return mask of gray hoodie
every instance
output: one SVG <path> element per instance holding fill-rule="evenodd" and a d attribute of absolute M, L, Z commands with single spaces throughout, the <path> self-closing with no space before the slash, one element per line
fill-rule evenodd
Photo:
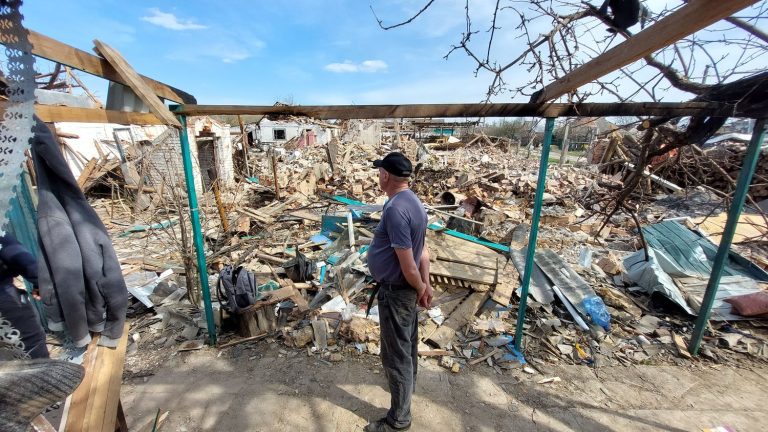
<path fill-rule="evenodd" d="M 40 240 L 41 258 L 39 262 L 39 287 L 50 329 L 54 331 L 67 330 L 77 346 L 85 346 L 92 340 L 89 331 L 101 333 L 100 345 L 115 347 L 122 335 L 127 307 L 128 294 L 118 259 L 104 225 L 87 201 L 62 155 L 59 145 L 46 125 L 38 119 L 34 129 L 35 135 L 32 145 L 32 152 L 37 178 L 39 200 L 38 209 L 38 225 Z"/>

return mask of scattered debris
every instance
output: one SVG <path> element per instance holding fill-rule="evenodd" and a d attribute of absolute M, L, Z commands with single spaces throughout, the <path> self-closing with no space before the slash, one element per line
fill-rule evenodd
<path fill-rule="evenodd" d="M 604 224 L 597 208 L 584 208 L 585 197 L 607 197 L 618 185 L 612 172 L 601 172 L 586 164 L 550 167 L 530 286 L 523 353 L 512 351 L 514 334 L 536 181 L 537 159 L 495 137 L 469 134 L 457 142 L 425 144 L 408 139 L 395 140 L 389 131 L 370 121 L 350 121 L 329 125 L 318 121 L 313 135 L 299 132 L 282 142 L 266 142 L 249 146 L 248 175 L 241 182 L 223 182 L 200 195 L 200 214 L 206 245 L 215 321 L 220 332 L 218 348 L 234 355 L 265 340 L 286 344 L 331 365 L 355 355 L 379 355 L 378 306 L 367 309 L 372 283 L 367 267 L 367 253 L 385 200 L 369 162 L 396 148 L 419 158 L 420 166 L 412 187 L 425 203 L 431 221 L 427 239 L 434 297 L 431 309 L 419 309 L 420 356 L 455 372 L 484 363 L 498 371 L 519 366 L 523 358 L 536 364 L 559 363 L 595 365 L 644 363 L 663 364 L 689 357 L 686 344 L 706 285 L 723 216 L 712 216 L 690 207 L 691 222 L 665 219 L 687 215 L 676 210 L 692 203 L 665 189 L 640 213 L 648 258 L 633 218 L 617 215 Z M 206 331 L 192 250 L 183 185 L 153 181 L 144 192 L 155 206 L 136 213 L 130 193 L 91 201 L 110 231 L 134 301 L 128 311 L 134 320 L 131 331 L 143 337 L 131 345 L 136 354 L 151 346 L 158 356 L 172 354 L 179 343 L 196 350 Z M 737 322 L 729 298 L 764 291 L 768 277 L 760 278 L 760 249 L 748 249 L 750 235 L 765 234 L 761 229 L 747 230 L 763 219 L 754 215 L 744 219 L 738 246 L 744 255 L 733 254 L 713 311 L 714 326 L 701 351 L 705 357 L 721 363 L 736 355 L 765 357 L 768 353 L 768 338 L 756 319 Z M 259 292 L 256 303 L 234 315 L 227 312 L 216 290 L 218 273 L 226 266 L 242 266 L 253 275 Z M 121 138 L 120 143 L 135 169 L 155 172 L 157 157 L 140 159 L 135 145 Z M 586 300 L 599 298 L 604 314 L 596 315 L 585 308 Z M 287 117 L 289 124 L 315 125 L 314 120 Z M 595 318 L 610 316 L 610 327 L 601 328 Z M 118 165 L 106 179 L 120 184 Z M 84 179 L 96 176 L 100 165 L 94 162 Z M 92 196 L 105 189 L 88 179 Z M 152 145 L 163 145 L 166 136 L 153 135 Z M 149 366 L 137 364 L 132 373 L 142 374 Z M 522 365 L 524 373 L 538 373 L 529 363 Z M 268 129 L 278 123 L 263 122 L 259 127 Z M 749 338 L 734 330 L 749 331 Z"/>

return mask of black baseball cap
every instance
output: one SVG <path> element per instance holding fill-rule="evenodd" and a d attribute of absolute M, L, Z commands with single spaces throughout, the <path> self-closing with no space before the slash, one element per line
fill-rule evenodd
<path fill-rule="evenodd" d="M 382 168 L 391 174 L 400 177 L 409 177 L 412 173 L 412 165 L 410 160 L 404 155 L 398 152 L 391 152 L 382 159 L 373 161 L 373 166 L 377 168 Z"/>

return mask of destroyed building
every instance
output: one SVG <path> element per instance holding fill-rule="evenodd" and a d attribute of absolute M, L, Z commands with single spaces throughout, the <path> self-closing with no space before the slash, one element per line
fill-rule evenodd
<path fill-rule="evenodd" d="M 614 104 L 564 103 L 331 106 L 201 106 L 190 94 L 137 74 L 112 47 L 97 41 L 97 54 L 78 54 L 108 71 L 80 64 L 85 70 L 126 84 L 144 108 L 134 110 L 66 105 L 67 96 L 34 107 L 55 135 L 78 189 L 105 227 L 129 294 L 126 326 L 117 346 L 108 350 L 94 342 L 79 352 L 87 378 L 65 406 L 64 429 L 87 430 L 93 418 L 110 431 L 125 421 L 121 398 L 125 396 L 150 431 L 170 415 L 155 402 L 200 407 L 202 429 L 214 429 L 219 410 L 229 416 L 237 410 L 209 399 L 229 391 L 255 412 L 266 398 L 274 398 L 281 407 L 311 397 L 324 413 L 323 396 L 299 394 L 312 386 L 339 396 L 333 403 L 352 413 L 371 403 L 343 385 L 352 367 L 378 375 L 381 333 L 368 254 L 387 200 L 371 162 L 397 150 L 407 155 L 415 167 L 409 183 L 428 214 L 429 283 L 435 288 L 432 304 L 418 308 L 418 362 L 438 398 L 462 397 L 474 409 L 500 405 L 487 416 L 504 418 L 519 408 L 510 399 L 554 400 L 555 408 L 578 401 L 587 388 L 601 405 L 584 405 L 586 410 L 602 410 L 633 390 L 651 392 L 657 411 L 665 410 L 674 389 L 679 397 L 704 381 L 682 386 L 677 374 L 763 367 L 768 359 L 768 162 L 764 120 L 742 121 L 709 133 L 701 146 L 692 141 L 679 146 L 654 145 L 646 122 L 724 112 L 741 119 L 758 114 L 740 105 L 618 103 Z M 36 203 L 29 196 L 40 186 L 33 162 L 24 163 L 12 228 L 21 232 Z M 526 130 L 513 137 L 489 134 L 477 118 L 517 116 Z M 573 120 L 571 139 L 578 150 L 551 162 L 549 150 L 557 144 L 556 118 Z M 606 117 L 643 115 L 644 121 L 626 128 L 608 124 Z M 666 122 L 663 136 L 687 137 L 686 125 Z M 74 357 L 67 342 L 50 343 L 53 354 Z M 182 431 L 191 423 L 186 412 L 171 420 Z M 71 53 L 72 47 L 45 38 L 57 53 Z M 148 381 L 157 394 L 130 393 Z M 276 380 L 268 386 L 248 381 L 255 375 Z M 201 384 L 209 374 L 224 381 L 211 387 Z M 629 381 L 621 394 L 605 388 Z M 659 374 L 663 389 L 646 389 Z M 472 388 L 457 385 L 465 376 L 472 376 Z M 317 368 L 327 368 L 330 379 L 322 382 Z M 275 414 L 281 427 L 299 429 Z M 157 96 L 179 104 L 169 109 Z M 61 121 L 80 116 L 89 123 Z M 365 380 L 371 395 L 380 390 Z M 574 399 L 556 399 L 568 390 Z M 681 9 L 702 6 L 692 1 Z"/>

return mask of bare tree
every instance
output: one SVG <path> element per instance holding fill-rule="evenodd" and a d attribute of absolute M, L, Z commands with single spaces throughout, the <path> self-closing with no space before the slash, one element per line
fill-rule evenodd
<path fill-rule="evenodd" d="M 612 18 L 587 1 L 565 0 L 497 0 L 489 9 L 486 2 L 466 2 L 464 9 L 466 26 L 458 42 L 449 48 L 445 60 L 461 52 L 473 60 L 475 76 L 488 75 L 490 82 L 485 99 L 535 97 L 537 91 L 631 36 L 631 30 L 614 28 Z M 765 117 L 768 112 L 768 74 L 766 67 L 768 35 L 758 28 L 768 20 L 768 0 L 764 0 L 734 16 L 698 32 L 562 97 L 569 102 L 582 102 L 599 97 L 603 101 L 609 98 L 618 102 L 683 100 L 719 102 L 737 105 L 753 117 Z M 701 144 L 713 135 L 728 118 L 700 116 L 683 119 L 661 118 L 638 118 L 636 123 L 642 133 L 629 150 L 635 170 L 626 170 L 622 181 L 624 186 L 608 199 L 600 199 L 606 223 L 617 211 L 626 211 L 636 219 L 634 212 L 636 205 L 629 202 L 643 178 L 642 174 L 654 159 L 680 147 Z M 684 5 L 686 0 L 653 1 L 656 10 L 651 11 L 651 23 L 668 15 Z M 413 22 L 440 4 L 429 0 L 418 12 L 396 24 L 386 24 L 376 15 L 379 26 L 386 30 Z M 513 75 L 517 82 L 506 79 Z M 528 79 L 519 80 L 521 73 Z"/>

